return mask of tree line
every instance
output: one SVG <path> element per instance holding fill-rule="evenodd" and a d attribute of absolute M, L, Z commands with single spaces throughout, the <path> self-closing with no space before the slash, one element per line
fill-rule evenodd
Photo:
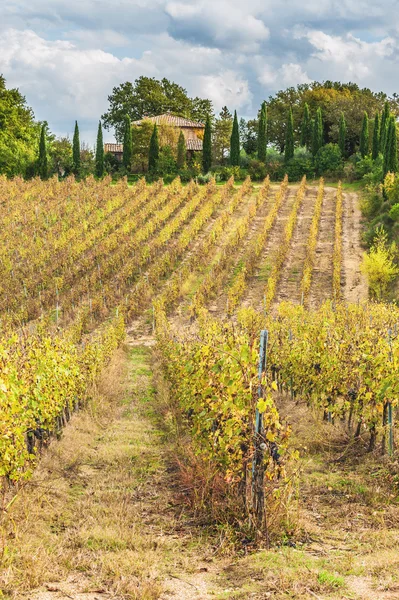
<path fill-rule="evenodd" d="M 134 83 L 126 82 L 114 88 L 108 99 L 109 107 L 100 120 L 95 151 L 80 141 L 77 122 L 72 141 L 52 135 L 46 123 L 37 123 L 31 110 L 18 90 L 7 90 L 4 78 L 0 78 L 0 172 L 10 176 L 21 175 L 29 177 L 39 174 L 44 177 L 56 173 L 61 176 L 72 173 L 81 178 L 93 173 L 99 177 L 108 172 L 115 176 L 136 173 L 147 173 L 151 177 L 172 177 L 179 173 L 185 179 L 211 173 L 222 179 L 234 174 L 238 179 L 249 174 L 256 180 L 268 175 L 279 180 L 287 171 L 291 180 L 319 174 L 353 180 L 370 174 L 381 181 L 387 172 L 397 172 L 396 118 L 399 114 L 399 98 L 394 94 L 390 99 L 382 92 L 376 93 L 352 83 L 329 82 L 306 84 L 279 91 L 263 102 L 255 119 L 238 119 L 236 111 L 232 114 L 226 106 L 216 116 L 211 100 L 190 97 L 184 88 L 166 79 L 139 77 Z M 156 127 L 146 118 L 167 112 L 205 123 L 202 153 L 185 154 L 184 137 L 178 129 L 160 125 Z M 115 131 L 116 140 L 125 147 L 122 164 L 111 154 L 104 155 L 103 129 Z"/>

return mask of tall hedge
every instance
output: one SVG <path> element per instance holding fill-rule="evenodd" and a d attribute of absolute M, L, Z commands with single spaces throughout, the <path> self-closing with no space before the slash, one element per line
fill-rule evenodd
<path fill-rule="evenodd" d="M 368 155 L 369 149 L 369 128 L 368 117 L 367 112 L 364 112 L 362 123 L 362 126 L 360 138 L 360 144 L 359 149 L 360 153 L 363 158 Z"/>
<path fill-rule="evenodd" d="M 103 137 L 102 126 L 101 121 L 99 121 L 97 137 L 96 146 L 95 169 L 96 176 L 100 178 L 104 176 L 104 150 Z"/>
<path fill-rule="evenodd" d="M 259 160 L 264 162 L 266 161 L 267 147 L 267 106 L 265 100 L 261 106 L 258 124 L 257 154 Z"/>
<path fill-rule="evenodd" d="M 158 157 L 159 159 L 159 147 L 158 128 L 155 122 L 150 142 L 149 153 L 149 172 L 152 173 L 156 172 Z"/>
<path fill-rule="evenodd" d="M 132 134 L 131 121 L 129 115 L 125 115 L 124 130 L 123 153 L 123 164 L 126 170 L 131 170 L 132 152 Z"/>
<path fill-rule="evenodd" d="M 79 175 L 81 163 L 80 152 L 80 138 L 79 129 L 77 121 L 75 121 L 75 125 L 73 139 L 73 150 L 72 148 L 73 156 L 73 165 L 72 170 L 76 177 Z"/>
<path fill-rule="evenodd" d="M 239 166 L 240 162 L 240 147 L 239 128 L 237 114 L 235 110 L 234 116 L 232 132 L 230 140 L 230 164 L 233 166 Z"/>
<path fill-rule="evenodd" d="M 211 168 L 212 164 L 212 140 L 211 121 L 208 113 L 206 120 L 204 133 L 203 144 L 202 165 L 202 169 L 205 174 L 209 172 Z"/>
<path fill-rule="evenodd" d="M 287 121 L 286 132 L 285 145 L 285 149 L 284 154 L 286 163 L 293 158 L 294 154 L 294 139 L 293 120 L 292 107 L 289 110 Z"/>

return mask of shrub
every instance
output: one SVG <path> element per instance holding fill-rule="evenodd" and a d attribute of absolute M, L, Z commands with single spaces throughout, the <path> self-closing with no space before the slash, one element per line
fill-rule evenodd
<path fill-rule="evenodd" d="M 315 169 L 313 161 L 311 157 L 304 154 L 299 154 L 290 160 L 287 164 L 285 170 L 288 175 L 289 181 L 297 181 L 301 180 L 304 175 L 311 179 L 315 177 Z"/>
<path fill-rule="evenodd" d="M 205 174 L 199 174 L 197 177 L 197 182 L 200 184 L 206 184 L 210 182 L 213 178 L 213 174 L 212 173 L 209 173 Z"/>
<path fill-rule="evenodd" d="M 393 205 L 389 212 L 389 217 L 394 221 L 398 221 L 399 219 L 399 203 L 397 203 Z"/>
<path fill-rule="evenodd" d="M 248 173 L 252 180 L 256 181 L 260 180 L 264 180 L 268 173 L 267 167 L 265 163 L 256 159 L 251 159 L 248 164 Z"/>
<path fill-rule="evenodd" d="M 382 207 L 383 199 L 381 190 L 381 186 L 378 187 L 370 185 L 366 187 L 362 197 L 361 204 L 361 209 L 364 216 L 368 218 L 372 218 L 376 216 Z"/>
<path fill-rule="evenodd" d="M 323 175 L 336 177 L 340 175 L 342 171 L 342 154 L 338 145 L 336 144 L 329 143 L 319 149 L 315 157 L 315 166 L 318 175 Z"/>
<path fill-rule="evenodd" d="M 399 273 L 399 269 L 394 262 L 396 255 L 396 244 L 388 245 L 388 237 L 383 227 L 377 228 L 373 244 L 369 252 L 364 255 L 363 261 L 361 267 L 362 272 L 367 276 L 371 296 L 380 301 L 386 296 L 389 284 L 394 280 Z"/>

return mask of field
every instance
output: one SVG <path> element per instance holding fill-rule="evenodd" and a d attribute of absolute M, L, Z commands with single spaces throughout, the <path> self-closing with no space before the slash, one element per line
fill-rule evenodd
<path fill-rule="evenodd" d="M 2 485 L 0 588 L 5 598 L 57 599 L 255 598 L 377 598 L 397 598 L 398 479 L 394 446 L 399 348 L 397 307 L 368 303 L 367 283 L 361 274 L 361 219 L 356 192 L 318 182 L 252 184 L 248 178 L 241 186 L 174 182 L 170 185 L 87 180 L 78 184 L 73 178 L 62 183 L 0 179 L 2 209 L 0 303 L 0 477 Z M 259 338 L 261 330 L 268 330 L 267 363 L 258 386 Z"/>

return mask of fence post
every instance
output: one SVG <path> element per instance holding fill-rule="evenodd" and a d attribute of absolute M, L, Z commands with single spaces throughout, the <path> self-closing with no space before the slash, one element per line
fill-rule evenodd
<path fill-rule="evenodd" d="M 253 477 L 252 484 L 253 506 L 257 527 L 261 528 L 264 518 L 264 455 L 265 445 L 263 437 L 263 416 L 256 406 L 255 421 L 254 452 L 252 474 Z M 264 392 L 262 382 L 263 375 L 266 369 L 268 334 L 268 330 L 262 330 L 260 338 L 260 347 L 258 373 L 259 384 L 258 387 L 258 399 L 262 398 Z"/>
<path fill-rule="evenodd" d="M 393 429 L 393 422 L 392 405 L 390 401 L 388 401 L 387 406 L 388 430 L 388 453 L 391 457 L 393 453 L 394 440 Z M 390 328 L 388 331 L 389 355 L 390 362 L 394 361 L 393 360 L 392 341 L 392 332 Z"/>

